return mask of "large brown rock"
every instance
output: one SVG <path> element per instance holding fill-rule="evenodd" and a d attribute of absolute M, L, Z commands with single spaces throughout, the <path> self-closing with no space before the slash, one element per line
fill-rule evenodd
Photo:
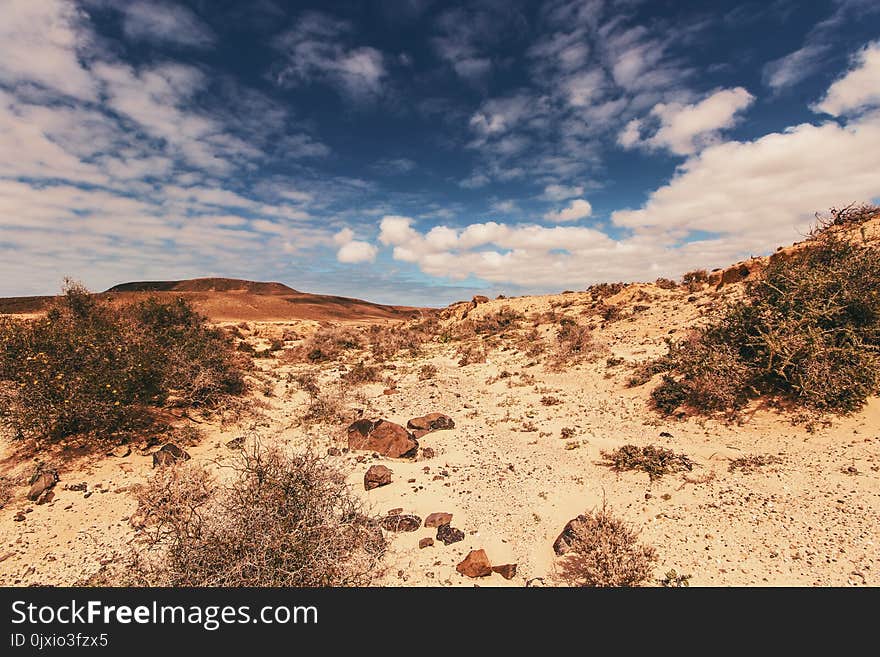
<path fill-rule="evenodd" d="M 472 304 L 477 305 L 490 302 L 489 298 L 483 295 L 477 295 L 472 298 Z"/>
<path fill-rule="evenodd" d="M 392 483 L 392 471 L 384 465 L 374 465 L 368 469 L 364 476 L 364 486 L 367 491 Z"/>
<path fill-rule="evenodd" d="M 560 534 L 555 541 L 553 545 L 554 552 L 561 557 L 570 550 L 577 531 L 586 520 L 585 516 L 580 515 L 567 523 Z"/>
<path fill-rule="evenodd" d="M 462 562 L 456 566 L 456 570 L 463 575 L 473 578 L 484 577 L 492 574 L 492 567 L 484 549 L 471 551 Z"/>
<path fill-rule="evenodd" d="M 415 456 L 418 449 L 418 443 L 411 433 L 398 424 L 381 419 L 373 421 L 366 419 L 361 419 L 350 425 L 347 430 L 349 448 L 353 450 L 363 450 L 376 452 L 381 455 L 396 458 L 406 458 Z"/>
<path fill-rule="evenodd" d="M 60 478 L 55 470 L 41 472 L 34 480 L 26 497 L 32 501 L 36 501 L 45 492 L 53 488 Z"/>
<path fill-rule="evenodd" d="M 413 430 L 414 437 L 420 438 L 428 433 L 438 430 L 452 429 L 455 425 L 453 420 L 447 415 L 435 412 L 419 417 L 410 419 L 407 424 L 407 428 Z"/>
<path fill-rule="evenodd" d="M 453 516 L 452 514 L 443 512 L 436 512 L 428 515 L 425 520 L 424 525 L 427 528 L 436 528 L 441 526 L 450 524 L 452 520 Z"/>

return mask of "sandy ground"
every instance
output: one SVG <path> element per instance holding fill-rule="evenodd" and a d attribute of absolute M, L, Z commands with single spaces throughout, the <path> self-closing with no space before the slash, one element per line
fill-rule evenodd
<path fill-rule="evenodd" d="M 453 513 L 452 525 L 466 533 L 462 542 L 419 549 L 418 542 L 436 531 L 423 528 L 411 533 L 388 534 L 390 545 L 377 586 L 563 586 L 569 581 L 551 546 L 568 519 L 604 503 L 641 530 L 641 539 L 658 550 L 657 579 L 671 569 L 691 576 L 691 586 L 860 586 L 880 583 L 880 400 L 874 399 L 859 413 L 808 430 L 780 411 L 754 407 L 739 424 L 698 418 L 666 419 L 647 409 L 650 384 L 630 389 L 624 385 L 633 363 L 664 352 L 663 338 L 697 321 L 714 298 L 710 289 L 697 295 L 648 285 L 631 287 L 611 300 L 624 306 L 624 318 L 603 327 L 585 293 L 497 300 L 477 306 L 470 317 L 493 313 L 505 304 L 527 315 L 551 310 L 595 327 L 596 358 L 556 370 L 547 366 L 547 356 L 530 358 L 513 347 L 513 338 L 501 337 L 486 362 L 459 367 L 455 344 L 430 343 L 419 358 L 400 357 L 384 373 L 395 382 L 394 394 L 384 394 L 387 383 L 362 385 L 352 392 L 351 407 L 365 408 L 365 415 L 405 424 L 409 418 L 437 410 L 454 418 L 456 428 L 427 434 L 419 443 L 436 451 L 434 458 L 409 461 L 384 458 L 361 452 L 332 457 L 376 514 L 399 508 L 423 517 L 435 511 Z M 137 507 L 129 488 L 151 476 L 151 457 L 135 451 L 124 458 L 94 454 L 65 454 L 54 501 L 40 506 L 26 500 L 23 483 L 0 512 L 0 585 L 73 584 L 123 556 L 134 533 L 127 520 Z M 194 459 L 208 464 L 230 458 L 227 440 L 253 432 L 292 449 L 345 447 L 344 426 L 303 427 L 299 422 L 307 396 L 288 376 L 308 368 L 260 358 L 265 383 L 254 393 L 266 406 L 261 415 L 227 427 L 215 421 L 200 425 L 207 437 L 187 449 Z M 652 483 L 645 473 L 615 473 L 601 463 L 601 451 L 627 444 L 664 446 L 687 455 L 698 464 L 691 473 L 667 475 Z M 517 575 L 509 581 L 496 574 L 475 580 L 463 576 L 454 567 L 470 549 L 484 548 L 493 564 L 517 563 Z M 258 346 L 287 327 L 307 334 L 315 323 L 251 323 L 250 339 Z M 34 463 L 15 455 L 13 442 L 2 442 L 0 476 L 23 477 Z M 778 456 L 782 462 L 747 473 L 727 470 L 731 458 L 757 454 Z M 391 485 L 364 492 L 365 469 L 378 462 L 394 470 Z M 344 368 L 334 364 L 322 366 L 322 382 L 334 381 Z M 427 362 L 438 367 L 434 379 L 419 380 L 419 368 Z M 574 429 L 573 438 L 561 439 L 562 428 Z M 623 358 L 624 364 L 608 366 L 610 356 Z M 543 405 L 543 397 L 557 397 L 559 404 Z M 64 489 L 85 481 L 86 491 Z M 549 339 L 552 329 L 548 323 L 539 328 Z M 23 510 L 24 521 L 13 520 Z"/>

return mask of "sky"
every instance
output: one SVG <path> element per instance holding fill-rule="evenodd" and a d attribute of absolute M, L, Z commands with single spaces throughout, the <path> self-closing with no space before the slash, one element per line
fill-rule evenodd
<path fill-rule="evenodd" d="M 270 0 L 0 0 L 0 297 L 56 293 L 67 275 L 98 291 L 124 281 L 220 276 L 279 281 L 303 291 L 359 297 L 383 303 L 440 306 L 478 294 L 509 296 L 583 289 L 593 283 L 677 278 L 690 269 L 720 267 L 804 238 L 818 211 L 880 199 L 880 4 L 875 0 L 785 0 L 746 2 L 632 0 L 289 2 Z"/>

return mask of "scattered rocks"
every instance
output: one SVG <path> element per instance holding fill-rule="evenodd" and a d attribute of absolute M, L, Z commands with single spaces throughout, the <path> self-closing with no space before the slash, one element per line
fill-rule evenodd
<path fill-rule="evenodd" d="M 368 469 L 364 476 L 364 488 L 368 491 L 382 486 L 389 485 L 392 481 L 392 471 L 384 465 L 374 465 Z"/>
<path fill-rule="evenodd" d="M 472 550 L 465 558 L 465 559 L 456 566 L 456 570 L 463 575 L 473 578 L 485 577 L 492 574 L 492 567 L 484 549 Z"/>
<path fill-rule="evenodd" d="M 380 521 L 381 527 L 387 531 L 394 532 L 410 532 L 418 530 L 421 526 L 422 521 L 419 516 L 408 514 L 398 514 L 384 517 Z"/>
<path fill-rule="evenodd" d="M 172 443 L 167 443 L 157 451 L 153 453 L 153 468 L 172 465 L 179 461 L 189 460 L 191 457 L 187 452 L 178 446 Z"/>
<path fill-rule="evenodd" d="M 56 470 L 47 470 L 38 474 L 31 483 L 31 487 L 26 498 L 32 501 L 36 501 L 47 491 L 54 487 L 60 478 Z"/>
<path fill-rule="evenodd" d="M 427 528 L 436 528 L 441 526 L 450 524 L 452 520 L 453 516 L 452 514 L 443 512 L 435 512 L 427 516 L 423 525 Z"/>
<path fill-rule="evenodd" d="M 432 547 L 434 544 L 434 539 L 430 537 L 425 537 L 420 540 L 418 545 L 421 550 L 428 547 Z"/>
<path fill-rule="evenodd" d="M 329 456 L 338 457 L 336 456 L 341 456 L 341 452 L 339 448 L 335 447 L 330 447 L 327 451 L 327 455 Z"/>
<path fill-rule="evenodd" d="M 504 564 L 506 565 L 493 566 L 492 571 L 501 575 L 504 579 L 509 580 L 516 576 L 517 568 L 517 564 Z"/>
<path fill-rule="evenodd" d="M 436 539 L 442 541 L 446 546 L 461 541 L 465 538 L 464 532 L 447 524 L 442 524 L 437 529 Z"/>
<path fill-rule="evenodd" d="M 454 421 L 447 415 L 435 412 L 419 417 L 410 419 L 407 424 L 407 428 L 413 430 L 413 434 L 416 438 L 420 438 L 425 435 L 433 431 L 451 429 L 455 426 Z"/>
<path fill-rule="evenodd" d="M 381 419 L 373 421 L 366 419 L 361 419 L 351 424 L 347 429 L 349 449 L 376 452 L 384 456 L 395 458 L 406 458 L 415 456 L 419 446 L 417 441 L 410 432 L 398 424 Z"/>

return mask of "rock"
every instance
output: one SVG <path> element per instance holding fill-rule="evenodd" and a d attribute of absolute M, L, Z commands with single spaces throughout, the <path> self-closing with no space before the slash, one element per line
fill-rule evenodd
<path fill-rule="evenodd" d="M 423 525 L 427 528 L 436 528 L 441 526 L 450 524 L 453 517 L 453 514 L 442 512 L 435 512 L 427 516 Z"/>
<path fill-rule="evenodd" d="M 445 545 L 449 545 L 461 541 L 465 538 L 463 531 L 452 527 L 448 524 L 442 524 L 437 529 L 436 539 L 442 541 Z"/>
<path fill-rule="evenodd" d="M 126 444 L 127 445 L 120 445 L 113 448 L 109 453 L 113 456 L 117 458 L 125 458 L 131 454 L 131 446 Z"/>
<path fill-rule="evenodd" d="M 368 469 L 364 476 L 364 488 L 368 491 L 392 483 L 392 471 L 384 465 L 374 465 Z"/>
<path fill-rule="evenodd" d="M 153 453 L 153 468 L 172 465 L 179 461 L 184 461 L 191 458 L 188 453 L 178 446 L 172 443 L 167 443 L 157 451 Z"/>
<path fill-rule="evenodd" d="M 471 551 L 462 562 L 456 566 L 456 570 L 463 575 L 473 578 L 484 577 L 492 574 L 492 567 L 484 549 Z"/>
<path fill-rule="evenodd" d="M 447 415 L 435 412 L 423 416 L 410 419 L 407 424 L 407 428 L 414 430 L 414 435 L 418 438 L 432 431 L 450 429 L 455 427 L 454 421 Z"/>
<path fill-rule="evenodd" d="M 403 512 L 403 508 L 401 507 L 396 507 L 396 508 L 389 510 L 386 515 L 390 516 L 395 515 L 399 515 Z"/>
<path fill-rule="evenodd" d="M 41 472 L 33 481 L 26 498 L 32 501 L 36 501 L 44 492 L 55 486 L 59 479 L 57 471 L 53 470 Z"/>
<path fill-rule="evenodd" d="M 513 578 L 516 574 L 517 568 L 517 564 L 504 564 L 506 565 L 494 566 L 492 567 L 492 571 L 501 575 L 504 579 L 509 580 Z"/>
<path fill-rule="evenodd" d="M 553 544 L 554 552 L 561 557 L 571 549 L 571 545 L 576 535 L 576 531 L 581 527 L 586 520 L 585 516 L 581 515 L 569 521 L 565 526 L 562 531 Z"/>
<path fill-rule="evenodd" d="M 387 531 L 394 532 L 409 532 L 418 530 L 421 526 L 422 519 L 418 516 L 407 514 L 398 514 L 384 517 L 380 521 L 381 527 Z"/>
<path fill-rule="evenodd" d="M 327 451 L 327 455 L 330 456 L 339 456 L 341 455 L 341 451 L 336 447 L 329 447 Z"/>
<path fill-rule="evenodd" d="M 431 459 L 435 457 L 435 450 L 429 447 L 421 448 L 420 452 L 421 458 L 426 460 Z"/>
<path fill-rule="evenodd" d="M 485 303 L 487 303 L 490 301 L 488 297 L 481 295 L 475 295 L 472 299 L 472 304 L 477 305 Z"/>
<path fill-rule="evenodd" d="M 356 421 L 347 428 L 349 449 L 377 452 L 381 455 L 393 458 L 406 458 L 415 456 L 418 449 L 418 443 L 411 433 L 398 424 L 381 419 L 374 421 L 363 419 Z"/>
<path fill-rule="evenodd" d="M 37 503 L 39 505 L 45 504 L 50 502 L 54 499 L 55 495 L 54 490 L 47 490 L 38 498 Z"/>
<path fill-rule="evenodd" d="M 12 519 L 16 522 L 21 522 L 25 520 L 26 516 L 24 512 L 20 511 L 16 513 L 16 515 Z"/>
<path fill-rule="evenodd" d="M 245 436 L 239 436 L 234 438 L 226 443 L 226 447 L 231 450 L 237 450 L 242 449 L 245 440 Z"/>
<path fill-rule="evenodd" d="M 428 547 L 432 547 L 434 544 L 434 539 L 430 537 L 425 537 L 420 540 L 418 545 L 421 550 Z"/>

